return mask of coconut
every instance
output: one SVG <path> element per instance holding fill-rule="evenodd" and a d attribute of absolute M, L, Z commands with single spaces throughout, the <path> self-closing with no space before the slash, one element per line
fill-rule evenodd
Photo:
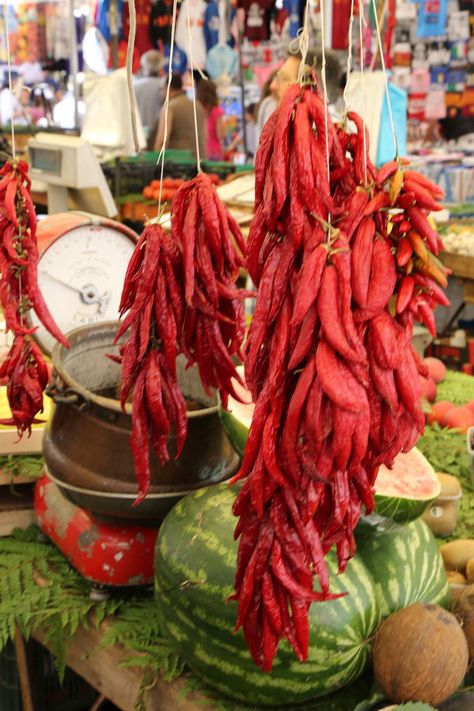
<path fill-rule="evenodd" d="M 377 632 L 374 645 L 373 656 L 374 673 L 377 681 L 389 698 L 394 702 L 418 701 L 436 706 L 442 703 L 457 690 L 464 678 L 468 667 L 468 646 L 462 629 L 455 616 L 436 605 L 422 604 L 417 603 L 396 612 L 384 621 Z"/>
<path fill-rule="evenodd" d="M 452 610 L 461 623 L 467 640 L 471 663 L 474 663 L 474 583 L 465 587 L 457 597 Z"/>

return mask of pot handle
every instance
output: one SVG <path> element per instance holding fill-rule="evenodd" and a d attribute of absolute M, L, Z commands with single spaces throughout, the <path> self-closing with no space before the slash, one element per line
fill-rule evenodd
<path fill-rule="evenodd" d="M 90 400 L 73 388 L 64 388 L 56 382 L 48 384 L 45 390 L 45 394 L 53 400 L 56 404 L 73 405 L 77 405 L 80 411 L 84 412 L 90 409 L 91 405 Z"/>

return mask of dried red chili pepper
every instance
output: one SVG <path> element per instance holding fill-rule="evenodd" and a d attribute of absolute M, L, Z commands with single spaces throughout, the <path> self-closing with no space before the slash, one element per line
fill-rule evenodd
<path fill-rule="evenodd" d="M 328 118 L 329 167 L 326 163 L 325 107 L 314 86 L 294 86 L 289 89 L 257 155 L 256 188 L 259 202 L 250 231 L 247 253 L 250 272 L 258 288 L 256 307 L 246 347 L 245 377 L 256 403 L 241 469 L 233 480 L 245 479 L 232 511 L 239 517 L 234 536 L 240 541 L 233 599 L 238 601 L 238 618 L 254 661 L 268 672 L 281 639 L 286 638 L 301 661 L 308 656 L 308 606 L 311 599 L 331 599 L 330 582 L 324 556 L 334 546 L 341 572 L 355 551 L 354 529 L 363 510 L 370 512 L 375 504 L 372 488 L 380 463 L 391 465 L 396 454 L 412 446 L 424 425 L 417 383 L 419 365 L 410 346 L 415 313 L 430 325 L 432 304 L 446 302 L 437 281 L 445 271 L 429 256 L 435 249 L 433 235 L 426 234 L 426 215 L 414 205 L 417 194 L 428 204 L 422 179 L 414 186 L 403 161 L 393 161 L 376 172 L 364 150 L 364 124 L 357 114 L 350 114 L 358 133 L 349 135 L 342 126 L 336 130 Z M 259 544 L 261 535 L 272 541 L 271 554 Z M 393 204 L 398 212 L 389 231 L 389 210 Z M 414 228 L 422 229 L 426 242 L 412 238 Z M 312 589 L 315 574 L 320 582 L 320 592 Z"/>
<path fill-rule="evenodd" d="M 6 162 L 0 172 L 4 176 L 0 181 L 0 298 L 7 330 L 13 332 L 14 340 L 10 351 L 0 370 L 3 378 L 8 378 L 7 395 L 12 415 L 4 423 L 16 426 L 20 437 L 25 432 L 30 433 L 32 424 L 39 421 L 35 415 L 43 411 L 43 391 L 48 381 L 48 371 L 41 352 L 31 337 L 37 328 L 28 326 L 26 319 L 27 312 L 32 309 L 54 338 L 68 348 L 68 343 L 54 321 L 39 290 L 37 275 L 38 254 L 36 236 L 36 215 L 30 193 L 31 183 L 28 176 L 28 166 L 25 161 L 13 159 Z"/>

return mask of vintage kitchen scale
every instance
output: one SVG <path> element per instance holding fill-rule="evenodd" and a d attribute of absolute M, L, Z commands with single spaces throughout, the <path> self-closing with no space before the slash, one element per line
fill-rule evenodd
<path fill-rule="evenodd" d="M 42 447 L 46 473 L 36 486 L 35 509 L 39 525 L 84 577 L 92 582 L 95 594 L 112 586 L 150 585 L 153 580 L 153 551 L 159 526 L 165 515 L 180 498 L 196 489 L 228 479 L 238 468 L 238 459 L 220 423 L 216 397 L 209 398 L 204 391 L 196 368 L 185 369 L 185 360 L 178 359 L 179 382 L 187 401 L 193 403 L 193 409 L 188 409 L 188 437 L 180 459 L 161 466 L 152 453 L 151 460 L 152 475 L 150 493 L 139 506 L 133 506 L 137 492 L 132 453 L 129 444 L 131 425 L 130 407 L 123 413 L 118 398 L 121 368 L 106 355 L 119 352 L 113 342 L 118 326 L 118 307 L 125 271 L 136 241 L 136 234 L 109 219 L 95 219 L 83 214 L 67 213 L 46 218 L 38 228 L 40 255 L 38 267 L 39 285 L 53 316 L 70 341 L 70 349 L 58 344 L 40 327 L 37 333 L 38 343 L 49 353 L 52 348 L 53 376 L 47 392 L 55 404 L 44 434 Z M 172 454 L 175 445 L 171 435 L 169 447 Z"/>

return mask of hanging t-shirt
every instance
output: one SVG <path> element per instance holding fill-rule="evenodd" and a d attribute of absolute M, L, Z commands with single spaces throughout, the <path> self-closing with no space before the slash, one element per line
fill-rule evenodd
<path fill-rule="evenodd" d="M 95 24 L 98 28 L 106 41 L 110 42 L 112 38 L 112 32 L 113 28 L 111 26 L 110 10 L 111 0 L 98 0 L 97 4 L 95 20 Z M 123 0 L 117 0 L 117 30 L 119 37 L 122 32 L 122 26 Z"/>
<path fill-rule="evenodd" d="M 189 20 L 193 61 L 196 67 L 203 68 L 206 63 L 207 50 L 204 32 L 204 20 L 207 7 L 205 0 L 182 0 L 180 11 L 176 25 L 176 42 L 185 53 L 190 61 L 189 42 L 188 26 L 187 21 L 189 9 Z"/>
<path fill-rule="evenodd" d="M 297 36 L 298 30 L 303 26 L 302 13 L 304 5 L 301 0 L 284 0 L 283 5 L 284 9 L 288 12 L 289 20 L 289 26 L 288 30 L 290 38 L 294 38 Z"/>
<path fill-rule="evenodd" d="M 204 19 L 204 31 L 207 49 L 208 51 L 219 42 L 219 9 L 217 0 L 210 0 L 207 6 Z"/>
<path fill-rule="evenodd" d="M 237 52 L 226 44 L 217 44 L 209 51 L 207 59 L 207 70 L 212 80 L 216 80 L 225 75 L 229 76 L 231 79 L 236 77 L 238 68 L 238 56 Z"/>
<path fill-rule="evenodd" d="M 150 20 L 150 37 L 154 47 L 159 49 L 162 45 L 170 45 L 173 11 L 173 0 L 152 0 Z"/>
<path fill-rule="evenodd" d="M 247 39 L 252 41 L 265 40 L 269 39 L 270 35 L 270 26 L 271 12 L 274 6 L 274 0 L 238 0 L 238 7 L 245 9 L 245 20 L 244 35 Z"/>
<path fill-rule="evenodd" d="M 187 57 L 185 53 L 175 44 L 173 48 L 173 56 L 172 71 L 174 74 L 178 74 L 183 75 L 187 68 Z M 164 51 L 165 63 L 164 68 L 165 74 L 168 74 L 169 68 L 169 59 L 170 49 L 169 45 L 165 45 Z"/>
<path fill-rule="evenodd" d="M 135 0 L 136 16 L 136 29 L 135 48 L 139 57 L 148 50 L 154 48 L 150 38 L 150 22 L 151 6 L 152 0 Z M 129 8 L 128 2 L 123 4 L 123 20 L 124 36 L 128 38 L 129 26 Z"/>

